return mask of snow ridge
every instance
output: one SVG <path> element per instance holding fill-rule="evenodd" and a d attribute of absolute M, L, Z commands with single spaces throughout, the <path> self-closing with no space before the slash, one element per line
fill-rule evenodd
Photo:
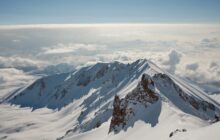
<path fill-rule="evenodd" d="M 105 63 L 98 63 L 94 65 L 85 67 L 73 72 L 45 77 L 37 80 L 29 86 L 23 89 L 18 91 L 4 100 L 3 102 L 19 105 L 22 107 L 30 107 L 34 110 L 44 108 L 46 107 L 50 109 L 66 113 L 64 114 L 74 114 L 71 127 L 67 129 L 66 133 L 60 139 L 68 138 L 71 135 L 87 132 L 93 129 L 101 127 L 105 123 L 109 122 L 109 132 L 119 133 L 122 130 L 126 131 L 140 120 L 154 127 L 159 123 L 159 119 L 163 110 L 165 104 L 169 106 L 171 110 L 177 110 L 182 113 L 188 114 L 200 119 L 212 122 L 219 120 L 220 112 L 220 105 L 212 99 L 206 96 L 204 92 L 190 84 L 180 78 L 161 69 L 152 62 L 144 59 L 140 59 L 130 64 L 124 64 L 119 62 Z"/>

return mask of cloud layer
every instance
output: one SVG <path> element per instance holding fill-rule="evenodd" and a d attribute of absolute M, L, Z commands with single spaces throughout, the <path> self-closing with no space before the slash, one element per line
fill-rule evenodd
<path fill-rule="evenodd" d="M 52 25 L 22 25 L 0 26 L 0 70 L 2 70 L 2 75 L 6 75 L 6 77 L 1 76 L 1 84 L 10 80 L 6 78 L 13 68 L 15 75 L 23 75 L 37 73 L 47 73 L 65 72 L 70 71 L 76 67 L 93 64 L 97 62 L 108 62 L 113 61 L 130 62 L 142 58 L 149 59 L 170 72 L 184 77 L 188 77 L 198 82 L 220 82 L 220 25 L 216 24 L 142 24 L 109 24 L 61 25 Z"/>

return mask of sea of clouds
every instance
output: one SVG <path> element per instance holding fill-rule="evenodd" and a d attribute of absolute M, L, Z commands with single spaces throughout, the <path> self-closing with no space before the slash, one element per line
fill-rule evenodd
<path fill-rule="evenodd" d="M 47 25 L 16 25 L 0 26 L 0 87 L 4 88 L 6 84 L 9 85 L 24 84 L 29 82 L 42 75 L 48 75 L 57 73 L 68 72 L 86 65 L 90 65 L 99 62 L 105 62 L 118 61 L 128 63 L 141 58 L 145 58 L 151 60 L 161 67 L 179 76 L 189 79 L 198 83 L 206 83 L 218 86 L 220 85 L 220 25 L 216 24 L 71 24 L 54 25 L 49 24 Z"/>

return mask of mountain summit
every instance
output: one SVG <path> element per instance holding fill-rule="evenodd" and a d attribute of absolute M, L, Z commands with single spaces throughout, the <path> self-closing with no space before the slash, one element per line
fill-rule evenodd
<path fill-rule="evenodd" d="M 45 77 L 37 80 L 32 84 L 22 89 L 18 90 L 5 99 L 5 102 L 18 105 L 22 107 L 30 107 L 34 110 L 46 107 L 52 109 L 56 109 L 62 111 L 66 110 L 66 114 L 71 112 L 72 116 L 72 128 L 66 128 L 66 134 L 58 139 L 78 138 L 74 134 L 88 132 L 93 129 L 108 124 L 108 130 L 105 131 L 106 135 L 116 134 L 122 131 L 128 131 L 129 128 L 133 128 L 136 122 L 143 121 L 146 125 L 149 124 L 152 128 L 161 126 L 163 127 L 167 126 L 169 129 L 164 131 L 168 133 L 177 129 L 175 132 L 183 131 L 178 129 L 179 125 L 175 125 L 169 128 L 170 124 L 165 126 L 166 122 L 164 118 L 171 117 L 176 113 L 176 119 L 195 120 L 198 122 L 203 121 L 208 123 L 218 121 L 220 114 L 220 104 L 209 97 L 201 90 L 196 86 L 189 83 L 180 78 L 161 69 L 149 60 L 141 59 L 129 64 L 125 64 L 117 62 L 109 63 L 98 63 L 94 65 L 85 67 L 73 72 Z"/>

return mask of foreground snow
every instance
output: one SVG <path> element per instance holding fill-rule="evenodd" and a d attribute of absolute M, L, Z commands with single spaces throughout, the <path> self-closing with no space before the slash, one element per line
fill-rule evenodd
<path fill-rule="evenodd" d="M 108 134 L 109 127 L 110 121 L 106 122 L 98 128 L 84 133 L 76 134 L 71 134 L 64 138 L 67 140 L 89 140 L 93 139 L 100 140 L 106 139 L 116 140 L 125 139 L 125 138 L 129 140 L 140 139 L 140 140 L 144 139 L 155 140 L 153 139 L 162 140 L 168 139 L 179 140 L 218 140 L 220 136 L 219 130 L 220 128 L 220 122 L 212 124 L 211 125 L 206 121 L 201 120 L 196 117 L 180 112 L 176 109 L 172 109 L 168 103 L 163 103 L 160 115 L 158 124 L 154 127 L 142 121 L 137 121 L 134 126 L 127 129 L 127 131 L 121 131 L 119 134 L 115 135 L 112 133 Z M 30 108 L 19 108 L 15 106 L 4 105 L 0 105 L 0 117 L 1 123 L 0 132 L 0 138 L 24 140 L 25 139 L 34 139 L 32 140 L 47 139 L 52 140 L 64 135 L 65 130 L 72 126 L 69 122 L 73 121 L 72 113 L 59 112 L 47 109 L 46 108 L 37 110 L 32 113 Z M 169 137 L 170 133 L 178 129 L 182 129 L 182 128 L 186 129 L 186 132 L 182 132 L 176 133 L 173 137 Z"/>
<path fill-rule="evenodd" d="M 65 139 L 69 140 L 71 139 L 84 140 L 88 140 L 92 138 L 96 138 L 97 140 L 108 139 L 120 140 L 125 138 L 129 140 L 140 139 L 149 139 L 153 140 L 155 139 L 159 140 L 170 139 L 169 136 L 170 133 L 178 128 L 183 129 L 181 128 L 187 129 L 188 133 L 202 127 L 205 127 L 209 125 L 206 121 L 203 121 L 192 116 L 171 108 L 168 103 L 163 103 L 162 106 L 161 110 L 162 110 L 159 116 L 158 123 L 156 126 L 153 127 L 149 124 L 144 123 L 146 122 L 141 121 L 137 121 L 134 126 L 127 129 L 127 131 L 122 131 L 118 134 L 114 136 L 114 133 L 107 134 L 109 127 L 109 122 L 106 123 L 101 127 L 90 132 L 87 132 L 83 134 L 69 136 Z M 178 137 L 179 133 L 178 135 L 177 133 L 175 137 Z M 155 106 L 155 110 L 157 107 L 159 106 Z"/>

